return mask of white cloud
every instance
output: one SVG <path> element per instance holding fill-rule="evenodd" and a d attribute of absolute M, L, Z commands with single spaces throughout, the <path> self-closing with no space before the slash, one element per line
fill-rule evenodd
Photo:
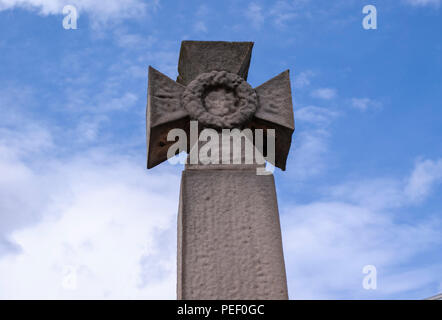
<path fill-rule="evenodd" d="M 45 128 L 37 124 L 23 123 L 22 127 L 18 130 L 5 128 L 0 127 L 0 149 L 2 149 L 2 157 L 7 157 L 10 153 L 14 156 L 27 156 L 34 153 L 41 152 L 52 147 L 53 145 L 53 139 L 49 131 Z"/>
<path fill-rule="evenodd" d="M 106 102 L 102 102 L 103 107 L 99 108 L 103 111 L 118 110 L 120 110 L 127 109 L 134 105 L 137 101 L 138 100 L 138 96 L 131 92 L 125 92 L 123 96 L 111 99 L 110 101 Z"/>
<path fill-rule="evenodd" d="M 2 142 L 0 142 L 0 217 L 1 221 L 0 228 L 0 239 L 3 238 L 10 232 L 16 228 L 21 227 L 33 222 L 40 217 L 40 211 L 48 197 L 48 193 L 44 189 L 39 187 L 46 182 L 42 179 L 22 161 L 18 161 L 19 157 L 24 151 L 20 144 L 15 151 L 10 148 Z M 34 153 L 31 150 L 30 153 L 25 153 L 28 157 Z"/>
<path fill-rule="evenodd" d="M 325 100 L 329 100 L 333 99 L 337 97 L 337 93 L 335 89 L 329 88 L 320 88 L 315 90 L 311 93 L 312 97 L 313 97 Z"/>
<path fill-rule="evenodd" d="M 418 202 L 421 201 L 431 193 L 433 187 L 437 184 L 442 182 L 442 159 L 434 160 L 436 161 L 427 159 L 418 161 L 411 175 L 408 180 L 407 184 L 405 188 L 405 193 L 408 198 L 412 201 Z"/>
<path fill-rule="evenodd" d="M 278 26 L 284 26 L 286 22 L 293 19 L 298 15 L 297 10 L 297 5 L 300 3 L 293 2 L 281 1 L 277 1 L 270 10 L 270 16 L 273 18 L 273 22 Z"/>
<path fill-rule="evenodd" d="M 197 21 L 194 25 L 194 31 L 198 33 L 207 33 L 208 29 L 206 23 L 203 21 Z"/>
<path fill-rule="evenodd" d="M 26 9 L 36 11 L 40 14 L 44 15 L 57 14 L 62 14 L 62 10 L 65 5 L 72 5 L 77 8 L 80 12 L 84 12 L 92 15 L 96 19 L 105 20 L 110 18 L 115 19 L 133 17 L 138 17 L 146 13 L 147 7 L 156 8 L 158 5 L 158 1 L 153 1 L 146 3 L 140 0 L 127 0 L 123 1 L 117 0 L 98 1 L 92 0 L 0 0 L 0 10 L 4 10 L 18 8 Z"/>
<path fill-rule="evenodd" d="M 369 98 L 352 98 L 351 101 L 351 105 L 352 107 L 361 111 L 365 111 L 371 108 L 376 109 L 380 108 L 381 107 L 381 103 L 373 100 Z"/>
<path fill-rule="evenodd" d="M 313 71 L 309 70 L 307 70 L 295 75 L 293 82 L 293 86 L 296 88 L 301 89 L 310 85 L 311 81 L 311 78 L 315 76 L 315 74 Z"/>
<path fill-rule="evenodd" d="M 331 197 L 341 199 L 356 205 L 374 209 L 396 208 L 411 205 L 415 205 L 426 199 L 437 185 L 442 182 L 442 159 L 435 160 L 425 159 L 417 161 L 409 177 L 401 180 L 392 178 L 371 178 L 348 182 L 331 187 L 328 191 Z"/>
<path fill-rule="evenodd" d="M 406 297 L 420 299 L 431 296 L 442 281 L 440 273 L 442 262 L 439 258 L 431 262 L 417 263 L 418 257 L 434 255 L 442 246 L 442 218 L 425 214 L 408 219 L 398 210 L 413 206 L 426 199 L 442 181 L 442 159 L 434 160 L 421 159 L 417 162 L 410 175 L 404 179 L 377 177 L 345 182 L 336 186 L 327 187 L 324 191 L 324 199 L 305 204 L 282 207 L 281 223 L 283 234 L 285 259 L 291 298 L 300 299 L 339 299 L 343 298 L 358 299 L 396 299 Z M 366 265 L 375 265 L 378 273 L 378 289 L 373 291 L 364 290 L 362 286 L 363 273 L 362 268 Z M 312 166 L 317 167 L 314 161 Z"/>
<path fill-rule="evenodd" d="M 313 106 L 308 106 L 295 110 L 295 118 L 299 121 L 310 123 L 317 125 L 324 125 L 328 124 L 332 121 L 338 116 L 337 112 L 329 109 Z"/>
<path fill-rule="evenodd" d="M 317 175 L 324 171 L 327 165 L 326 157 L 328 150 L 328 141 L 329 133 L 323 129 L 312 129 L 297 134 L 293 145 L 294 150 L 291 154 L 293 158 L 290 162 L 290 171 L 293 172 L 294 176 L 298 180 L 303 180 L 309 177 Z"/>
<path fill-rule="evenodd" d="M 323 172 L 329 163 L 328 155 L 329 147 L 328 148 L 330 134 L 328 126 L 339 116 L 338 112 L 325 108 L 313 106 L 308 106 L 294 110 L 295 120 L 301 122 L 305 129 L 294 135 L 294 141 L 292 145 L 293 151 L 289 152 L 290 170 L 295 175 L 290 177 L 290 179 L 295 178 L 302 181 L 307 178 L 318 175 Z"/>
<path fill-rule="evenodd" d="M 195 13 L 195 21 L 193 25 L 193 31 L 197 33 L 207 33 L 208 31 L 207 21 L 206 21 L 209 17 L 210 12 L 209 7 L 205 4 L 201 4 L 198 8 Z"/>
<path fill-rule="evenodd" d="M 337 199 L 344 200 L 349 203 L 367 208 L 377 209 L 392 208 L 401 206 L 407 202 L 403 191 L 404 188 L 404 184 L 396 179 L 388 178 L 369 178 L 343 183 L 329 188 L 328 192 L 331 197 Z"/>
<path fill-rule="evenodd" d="M 411 259 L 435 246 L 442 246 L 442 240 L 440 234 L 441 220 L 426 221 L 409 224 L 396 222 L 394 216 L 387 212 L 374 210 L 356 205 L 336 201 L 331 202 L 317 202 L 285 208 L 281 219 L 283 232 L 284 250 L 291 299 L 333 299 L 348 298 L 353 299 L 398 298 L 407 293 L 419 291 L 423 286 L 436 285 L 441 282 L 440 269 L 440 261 L 433 264 L 408 270 L 403 266 Z M 373 265 L 377 268 L 378 278 L 378 289 L 373 291 L 364 290 L 362 286 L 363 275 L 362 270 L 365 265 Z M 424 298 L 431 293 L 426 292 L 414 298 Z"/>
<path fill-rule="evenodd" d="M 110 82 L 106 82 L 102 90 L 97 93 L 91 94 L 89 88 L 83 88 L 79 89 L 69 88 L 66 89 L 66 110 L 73 112 L 77 112 L 97 114 L 101 114 L 113 111 L 126 111 L 135 105 L 139 98 L 134 92 L 119 92 L 114 88 L 114 84 Z M 122 80 L 121 78 L 116 81 Z"/>
<path fill-rule="evenodd" d="M 407 3 L 413 6 L 423 6 L 421 7 L 428 6 L 432 6 L 439 7 L 441 4 L 441 0 L 406 0 L 406 4 Z"/>
<path fill-rule="evenodd" d="M 151 35 L 143 35 L 131 33 L 127 32 L 121 28 L 119 28 L 114 31 L 117 45 L 123 48 L 135 48 L 150 49 L 154 44 L 158 42 L 158 39 Z"/>
<path fill-rule="evenodd" d="M 96 141 L 100 133 L 101 128 L 103 124 L 109 121 L 109 118 L 103 115 L 99 115 L 94 117 L 88 116 L 83 117 L 79 120 L 73 134 L 78 141 L 83 142 L 89 142 Z"/>
<path fill-rule="evenodd" d="M 69 74 L 69 78 L 63 78 L 67 83 L 64 87 L 63 100 L 55 103 L 57 104 L 56 108 L 64 112 L 73 112 L 79 114 L 94 114 L 102 118 L 104 113 L 108 115 L 111 112 L 122 112 L 130 110 L 139 103 L 142 96 L 145 99 L 144 95 L 138 90 L 134 89 L 131 85 L 134 81 L 135 76 L 141 76 L 146 80 L 148 62 L 139 62 L 142 58 L 136 59 L 136 62 L 122 57 L 116 57 L 117 62 L 113 64 L 101 66 L 96 68 L 88 66 L 86 61 L 97 58 L 89 53 L 77 52 L 73 52 L 63 57 L 61 64 L 61 70 L 70 70 Z M 148 42 L 150 37 L 142 38 L 134 34 L 128 34 L 123 31 L 117 31 L 114 33 L 118 45 L 133 45 L 137 38 L 144 44 L 143 49 L 148 49 L 149 45 Z M 98 119 L 93 122 L 97 123 L 102 119 Z"/>
<path fill-rule="evenodd" d="M 284 27 L 286 23 L 303 13 L 302 12 L 302 7 L 309 1 L 307 0 L 287 1 L 283 0 L 279 0 L 274 3 L 270 6 L 266 7 L 256 2 L 251 2 L 246 10 L 245 15 L 255 29 L 259 29 L 262 27 L 266 20 L 270 20 L 275 26 L 280 27 Z"/>
<path fill-rule="evenodd" d="M 259 29 L 263 24 L 265 19 L 264 15 L 262 11 L 262 7 L 258 4 L 253 2 L 249 4 L 248 8 L 245 12 L 246 17 L 251 23 L 254 28 Z"/>
<path fill-rule="evenodd" d="M 146 173 L 143 159 L 116 155 L 109 151 L 95 150 L 78 155 L 69 160 L 58 161 L 53 160 L 43 169 L 36 170 L 18 158 L 1 161 L 0 169 L 0 188 L 2 220 L 2 240 L 16 247 L 11 254 L 0 256 L 0 294 L 2 298 L 175 298 L 175 256 L 176 218 L 179 182 L 178 175 L 167 173 Z M 66 267 L 75 269 L 77 274 L 77 285 L 75 290 L 66 290 L 63 286 L 63 278 Z M 176 202 L 169 200 L 176 197 Z"/>
<path fill-rule="evenodd" d="M 118 154 L 110 144 L 96 149 L 77 151 L 70 145 L 68 156 L 58 157 L 59 149 L 64 149 L 67 141 L 71 143 L 64 131 L 63 139 L 54 137 L 58 128 L 44 126 L 37 120 L 23 115 L 6 119 L 0 119 L 0 285 L 0 298 L 175 298 L 176 268 L 176 218 L 178 200 L 179 174 L 165 166 L 159 168 L 154 172 L 147 172 L 143 155 L 134 157 L 126 153 Z M 63 287 L 66 268 L 75 269 L 77 274 L 77 286 L 75 290 L 68 290 Z M 4 106 L 4 102 L 13 101 L 13 97 L 2 96 L 0 103 L 5 108 L 21 114 L 20 103 Z M 84 136 L 95 135 L 94 128 L 89 128 L 80 122 L 78 130 L 85 130 Z M 87 123 L 90 119 L 80 120 Z M 12 90 L 12 95 L 18 93 Z M 170 201 L 174 197 L 177 201 Z"/>
<path fill-rule="evenodd" d="M 209 11 L 210 13 L 209 7 L 205 4 L 201 4 L 198 8 L 196 12 L 196 15 L 202 17 L 207 17 L 205 16 L 209 15 Z"/>

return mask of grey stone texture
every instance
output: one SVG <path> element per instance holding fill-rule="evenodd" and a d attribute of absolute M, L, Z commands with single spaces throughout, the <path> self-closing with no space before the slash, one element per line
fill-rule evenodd
<path fill-rule="evenodd" d="M 273 175 L 257 175 L 258 164 L 207 164 L 199 163 L 187 164 L 182 175 L 178 220 L 178 274 L 177 293 L 178 299 L 287 299 L 288 297 L 278 209 Z M 276 156 L 274 165 L 284 170 L 294 128 L 293 110 L 289 74 L 287 70 L 254 89 L 246 82 L 251 58 L 253 42 L 189 41 L 182 41 L 178 68 L 179 74 L 176 82 L 153 68 L 149 67 L 148 101 L 146 114 L 147 130 L 148 169 L 154 167 L 167 159 L 167 150 L 175 141 L 167 142 L 167 134 L 172 129 L 179 128 L 185 130 L 189 138 L 190 120 L 199 120 L 200 129 L 212 128 L 220 132 L 223 128 L 275 129 L 276 133 Z M 198 149 L 202 142 L 191 146 L 188 138 L 187 152 Z M 228 157 L 237 159 L 238 155 L 232 154 Z"/>
<path fill-rule="evenodd" d="M 176 81 L 184 85 L 188 84 L 199 75 L 205 73 L 210 72 L 214 70 L 219 71 L 225 71 L 236 74 L 247 80 L 248 71 L 250 63 L 252 50 L 253 46 L 253 42 L 236 42 L 214 41 L 182 41 L 178 66 L 179 75 Z"/>
<path fill-rule="evenodd" d="M 185 129 L 189 121 L 189 117 L 186 111 L 181 107 L 181 95 L 184 91 L 185 87 L 177 83 L 152 67 L 149 67 L 148 82 L 148 94 L 146 114 L 147 148 L 148 155 L 147 160 L 147 168 L 149 169 L 167 160 L 167 149 L 174 143 L 167 141 L 167 135 L 171 128 L 181 128 Z"/>
<path fill-rule="evenodd" d="M 246 82 L 253 44 L 251 42 L 191 41 L 182 41 L 179 64 L 179 75 L 176 82 L 149 66 L 148 100 L 146 116 L 147 148 L 147 168 L 150 169 L 166 160 L 168 147 L 174 143 L 167 141 L 167 134 L 171 129 L 178 128 L 188 131 L 188 124 L 190 119 L 199 120 L 194 113 L 189 113 L 182 101 L 186 96 L 186 87 L 199 76 L 216 71 L 224 71 L 235 74 L 241 77 L 245 83 L 243 87 L 249 86 Z M 276 149 L 275 166 L 285 171 L 287 157 L 291 143 L 291 138 L 295 128 L 289 74 L 287 70 L 254 89 L 258 103 L 254 114 L 238 118 L 238 121 L 244 121 L 239 126 L 254 129 L 265 129 L 270 128 L 276 130 Z M 242 115 L 241 111 L 225 115 L 227 128 L 233 124 L 238 125 L 231 116 Z M 235 85 L 231 83 L 227 83 L 227 89 Z M 222 121 L 216 123 L 213 127 L 218 127 Z M 237 95 L 243 92 L 238 90 Z M 215 86 L 213 90 L 219 90 Z M 238 104 L 242 104 L 239 99 Z M 202 118 L 202 123 L 206 119 Z"/>
<path fill-rule="evenodd" d="M 287 299 L 288 297 L 279 219 L 273 175 L 257 176 L 254 169 L 245 170 L 241 169 L 232 170 L 192 169 L 187 168 L 183 173 L 182 178 L 178 224 L 178 299 L 252 299 Z"/>
<path fill-rule="evenodd" d="M 224 71 L 211 71 L 200 75 L 190 82 L 182 95 L 182 104 L 192 119 L 196 119 L 205 127 L 210 127 L 219 129 L 228 128 L 240 128 L 256 113 L 258 101 L 255 90 L 244 80 L 238 75 Z"/>

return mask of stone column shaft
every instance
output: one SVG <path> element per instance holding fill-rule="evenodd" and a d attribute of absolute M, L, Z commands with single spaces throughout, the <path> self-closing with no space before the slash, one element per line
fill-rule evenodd
<path fill-rule="evenodd" d="M 288 299 L 285 268 L 283 255 L 280 224 L 273 175 L 256 175 L 256 169 L 194 169 L 190 166 L 183 171 L 181 185 L 178 224 L 178 276 L 177 295 L 179 299 Z"/>

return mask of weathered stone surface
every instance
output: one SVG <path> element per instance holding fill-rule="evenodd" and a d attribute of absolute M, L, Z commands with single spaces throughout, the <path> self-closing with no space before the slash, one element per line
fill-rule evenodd
<path fill-rule="evenodd" d="M 188 84 L 200 74 L 210 72 L 214 70 L 219 71 L 225 71 L 236 74 L 247 80 L 247 76 L 250 63 L 253 42 L 236 42 L 214 41 L 183 41 L 181 47 L 178 68 L 179 75 L 176 81 L 184 85 Z"/>
<path fill-rule="evenodd" d="M 251 165 L 241 162 L 246 156 L 229 154 L 231 160 L 239 159 L 242 164 L 208 164 L 200 159 L 188 165 L 182 175 L 178 222 L 178 274 L 177 293 L 179 299 L 288 299 L 278 210 L 273 175 L 261 175 L 263 163 L 257 164 L 254 157 Z M 149 93 L 147 111 L 148 169 L 167 159 L 167 151 L 172 142 L 167 142 L 167 134 L 171 129 L 180 128 L 196 136 L 202 128 L 210 127 L 218 130 L 236 128 L 265 129 L 276 129 L 276 146 L 275 165 L 284 170 L 294 128 L 289 75 L 288 71 L 284 72 L 253 90 L 246 81 L 253 43 L 249 42 L 233 43 L 229 42 L 183 41 L 180 54 L 178 78 L 175 82 L 154 69 L 149 68 Z M 199 120 L 201 126 L 194 130 L 188 125 L 191 119 Z M 201 143 L 190 145 L 188 140 L 187 151 L 198 149 Z M 214 153 L 226 151 L 224 144 L 213 149 Z M 256 136 L 246 140 L 260 141 Z M 212 149 L 210 153 L 205 159 L 212 158 Z M 220 139 L 213 130 L 215 139 Z"/>
<path fill-rule="evenodd" d="M 182 96 L 182 104 L 192 119 L 199 121 L 201 125 L 218 129 L 227 128 L 240 128 L 253 116 L 257 108 L 258 101 L 255 91 L 247 82 L 238 75 L 224 71 L 214 71 L 201 74 L 188 84 Z"/>
<path fill-rule="evenodd" d="M 287 70 L 277 76 L 269 80 L 255 89 L 258 96 L 258 108 L 252 120 L 247 126 L 252 129 L 275 129 L 275 162 L 271 164 L 285 171 L 286 163 L 291 144 L 292 135 L 295 129 L 289 71 Z"/>
<path fill-rule="evenodd" d="M 253 146 L 253 138 L 248 140 L 246 136 L 240 138 L 239 152 L 233 152 L 232 146 L 238 143 L 232 138 L 225 146 L 221 133 L 218 133 L 219 148 L 216 155 L 211 155 L 218 159 L 216 163 L 204 163 L 205 156 L 203 155 L 198 158 L 196 163 L 192 163 L 191 156 L 191 152 L 198 152 L 198 150 L 195 151 L 196 148 L 200 149 L 207 143 L 202 141 L 189 148 L 190 150 L 185 167 L 186 169 L 195 170 L 239 170 L 254 170 L 256 172 L 265 170 L 265 163 L 258 163 L 256 160 L 256 152 L 260 152 Z M 226 154 L 229 161 L 228 163 L 224 163 L 223 154 Z M 249 144 L 249 150 L 247 150 L 247 144 Z M 247 160 L 246 151 L 249 157 Z"/>
<path fill-rule="evenodd" d="M 266 159 L 271 163 L 277 167 L 284 171 L 286 170 L 286 163 L 291 144 L 293 130 L 279 125 L 276 125 L 272 123 L 258 118 L 254 118 L 252 122 L 249 124 L 250 128 L 255 129 L 263 129 L 266 135 L 266 129 L 275 129 L 275 160 L 273 164 L 272 159 Z"/>
<path fill-rule="evenodd" d="M 183 172 L 180 199 L 180 205 L 178 221 L 178 299 L 286 299 L 288 298 L 279 219 L 273 175 L 257 176 L 255 170 L 198 170 L 188 169 Z"/>
<path fill-rule="evenodd" d="M 153 68 L 149 68 L 149 87 L 147 117 L 148 169 L 167 160 L 167 148 L 174 142 L 166 142 L 167 133 L 170 129 L 179 128 L 184 129 L 188 127 L 185 119 L 198 120 L 203 127 L 210 127 L 218 129 L 227 128 L 276 129 L 275 161 L 269 160 L 275 166 L 285 170 L 287 157 L 290 149 L 291 139 L 294 129 L 294 119 L 289 74 L 288 70 L 271 79 L 253 90 L 246 81 L 247 72 L 251 56 L 252 42 L 237 42 L 183 41 L 181 49 L 180 60 L 181 71 L 179 79 L 186 87 L 174 81 Z"/>
<path fill-rule="evenodd" d="M 264 120 L 283 126 L 294 131 L 294 121 L 292 99 L 289 73 L 288 69 L 277 76 L 269 80 L 256 88 L 255 89 L 257 93 L 259 101 L 259 106 L 254 117 Z"/>
<path fill-rule="evenodd" d="M 167 136 L 170 130 L 176 128 L 180 128 L 184 130 L 188 136 L 189 128 L 189 117 L 185 117 L 173 121 L 164 123 L 152 128 L 148 129 L 147 138 L 148 136 L 147 145 L 148 154 L 147 159 L 147 168 L 150 169 L 163 162 L 168 159 L 167 154 L 168 149 L 175 141 L 167 141 Z M 187 150 L 189 149 L 189 145 L 187 145 Z"/>
<path fill-rule="evenodd" d="M 170 129 L 177 128 L 185 129 L 188 125 L 188 116 L 187 111 L 181 106 L 181 96 L 185 88 L 152 67 L 149 67 L 148 98 L 146 115 L 147 151 L 148 149 L 147 167 L 151 168 L 164 161 L 167 160 L 167 150 L 173 142 L 167 142 L 167 135 Z"/>
<path fill-rule="evenodd" d="M 185 109 L 181 105 L 181 96 L 185 89 L 185 87 L 177 83 L 157 70 L 149 66 L 148 98 L 148 107 L 147 109 L 149 125 L 152 127 L 182 118 L 188 115 Z"/>

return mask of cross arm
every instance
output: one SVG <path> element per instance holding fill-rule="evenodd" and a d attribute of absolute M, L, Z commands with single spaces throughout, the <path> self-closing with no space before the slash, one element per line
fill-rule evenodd
<path fill-rule="evenodd" d="M 280 74 L 255 88 L 259 100 L 258 108 L 249 126 L 253 129 L 257 128 L 266 129 L 275 129 L 275 163 L 271 163 L 280 169 L 285 170 L 287 159 L 291 143 L 292 135 L 295 129 L 289 72 L 288 69 Z"/>
<path fill-rule="evenodd" d="M 179 75 L 176 82 L 186 85 L 196 78 L 199 74 L 210 72 L 214 70 L 222 70 L 239 75 L 246 81 L 254 42 L 237 42 L 215 41 L 182 41 L 178 66 Z"/>
<path fill-rule="evenodd" d="M 180 97 L 185 88 L 184 86 L 176 82 L 152 67 L 149 67 L 148 84 L 148 98 L 146 114 L 147 152 L 147 168 L 149 169 L 167 160 L 167 150 L 175 141 L 167 141 L 167 135 L 171 129 L 178 128 L 188 131 L 189 117 L 187 111 L 181 106 Z"/>

